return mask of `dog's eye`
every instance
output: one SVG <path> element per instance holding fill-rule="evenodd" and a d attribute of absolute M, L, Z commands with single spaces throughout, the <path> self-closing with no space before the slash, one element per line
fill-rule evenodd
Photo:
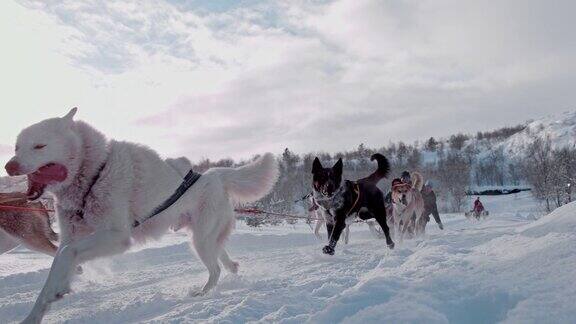
<path fill-rule="evenodd" d="M 43 149 L 45 146 L 46 148 L 46 144 L 38 144 L 34 146 L 34 149 L 37 150 Z"/>

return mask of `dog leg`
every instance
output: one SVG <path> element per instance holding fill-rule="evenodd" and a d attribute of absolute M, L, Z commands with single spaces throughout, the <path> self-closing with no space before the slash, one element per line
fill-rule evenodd
<path fill-rule="evenodd" d="M 322 235 L 320 234 L 320 230 L 324 222 L 320 220 L 317 220 L 316 225 L 314 231 L 314 233 L 317 239 L 322 240 Z"/>
<path fill-rule="evenodd" d="M 416 219 L 415 215 L 416 211 L 416 205 L 414 201 L 413 201 L 408 204 L 403 212 L 402 212 L 401 217 L 403 220 L 402 240 L 408 233 L 412 239 L 415 235 L 416 229 Z"/>
<path fill-rule="evenodd" d="M 381 233 L 379 233 L 375 226 L 373 221 L 368 221 L 367 224 L 369 228 L 370 233 L 376 238 L 379 239 L 381 238 Z"/>
<path fill-rule="evenodd" d="M 403 242 L 406 237 L 410 238 L 409 237 L 410 225 L 409 220 L 405 219 L 403 219 L 402 222 L 400 238 L 401 241 Z"/>
<path fill-rule="evenodd" d="M 397 240 L 400 240 L 398 241 L 403 242 L 404 235 L 405 221 L 399 216 L 398 218 L 395 232 L 397 233 Z"/>
<path fill-rule="evenodd" d="M 226 250 L 223 248 L 220 255 L 220 260 L 225 268 L 231 273 L 236 274 L 238 273 L 239 265 L 239 263 L 232 260 Z"/>
<path fill-rule="evenodd" d="M 345 215 L 337 215 L 336 220 L 336 224 L 332 225 L 332 229 L 331 234 L 329 238 L 329 243 L 323 249 L 323 253 L 331 255 L 334 255 L 336 246 L 342 232 L 345 228 L 346 226 L 345 219 Z"/>
<path fill-rule="evenodd" d="M 397 210 L 395 217 L 395 231 L 397 234 L 397 239 L 401 242 L 403 242 L 406 226 L 406 220 L 403 212 L 398 212 Z"/>
<path fill-rule="evenodd" d="M 216 241 L 209 238 L 205 240 L 196 239 L 198 238 L 194 234 L 193 239 L 195 248 L 199 258 L 207 268 L 209 272 L 209 278 L 202 290 L 198 291 L 193 291 L 189 294 L 192 296 L 200 296 L 204 295 L 208 292 L 215 287 L 219 279 L 221 272 L 220 266 L 218 262 L 218 258 L 221 254 L 221 252 L 216 250 L 218 249 Z"/>
<path fill-rule="evenodd" d="M 417 229 L 416 234 L 420 236 L 425 234 L 426 227 L 427 223 L 427 220 L 424 214 L 425 214 L 425 210 L 424 205 L 422 200 L 420 200 L 420 203 L 418 203 L 415 209 L 416 220 L 416 227 Z"/>
<path fill-rule="evenodd" d="M 376 210 L 375 211 L 374 216 L 376 220 L 382 229 L 384 233 L 387 245 L 390 249 L 393 249 L 395 245 L 391 237 L 389 228 L 386 221 L 386 211 L 384 207 L 380 208 Z"/>
<path fill-rule="evenodd" d="M 350 227 L 348 224 L 345 229 L 344 243 L 347 245 L 349 243 Z"/>
<path fill-rule="evenodd" d="M 406 211 L 408 207 L 400 203 L 395 203 L 393 208 L 394 230 L 395 236 L 396 234 L 396 239 L 402 242 L 404 238 L 406 227 Z"/>
<path fill-rule="evenodd" d="M 393 223 L 395 239 L 399 240 L 401 236 L 401 219 L 397 216 L 399 215 L 394 215 L 393 220 L 394 218 L 394 223 Z"/>
<path fill-rule="evenodd" d="M 331 223 L 326 222 L 327 236 L 328 242 L 332 236 L 332 234 L 334 229 L 334 225 L 335 224 Z"/>
<path fill-rule="evenodd" d="M 23 323 L 40 323 L 51 303 L 62 298 L 70 291 L 70 285 L 73 272 L 80 263 L 99 257 L 103 257 L 121 253 L 127 250 L 130 245 L 130 234 L 127 225 L 120 229 L 104 229 L 90 235 L 78 241 L 73 242 L 60 248 L 54 259 L 46 282 L 29 316 L 25 319 Z"/>
<path fill-rule="evenodd" d="M 424 212 L 422 209 L 420 216 L 421 215 L 417 220 L 418 224 L 419 222 L 419 227 L 420 235 L 424 235 L 425 233 L 427 223 L 426 219 L 422 216 Z"/>
<path fill-rule="evenodd" d="M 431 213 L 440 230 L 443 230 L 444 228 L 443 224 L 440 218 L 440 216 L 438 212 L 437 208 L 433 210 L 432 211 Z"/>
<path fill-rule="evenodd" d="M 408 232 L 410 236 L 410 239 L 414 239 L 416 237 L 417 233 L 417 226 L 416 217 L 415 213 L 412 213 L 410 217 L 409 215 L 408 222 L 406 222 L 410 225 L 408 228 Z"/>

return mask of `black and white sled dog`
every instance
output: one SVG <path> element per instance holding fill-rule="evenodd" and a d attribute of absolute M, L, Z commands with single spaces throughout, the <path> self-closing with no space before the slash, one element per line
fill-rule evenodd
<path fill-rule="evenodd" d="M 314 230 L 314 234 L 318 239 L 322 240 L 322 236 L 320 233 L 321 229 L 327 222 L 331 217 L 329 213 L 328 213 L 322 208 L 318 204 L 313 196 L 309 197 L 309 202 L 311 206 L 309 210 L 310 218 L 316 220 L 316 224 Z M 344 243 L 347 244 L 349 243 L 350 229 L 350 224 L 347 224 L 345 230 L 344 239 Z"/>
<path fill-rule="evenodd" d="M 56 199 L 56 209 L 60 228 L 61 244 L 55 257 L 46 282 L 33 308 L 23 323 L 40 323 L 51 304 L 70 292 L 70 286 L 76 267 L 87 261 L 123 253 L 136 241 L 144 241 L 150 238 L 158 238 L 179 220 L 186 220 L 183 225 L 189 230 L 194 248 L 209 272 L 209 279 L 201 290 L 193 291 L 194 295 L 205 294 L 217 285 L 222 267 L 234 273 L 238 270 L 238 263 L 232 260 L 225 249 L 225 244 L 233 229 L 235 220 L 233 208 L 235 203 L 244 203 L 256 201 L 268 193 L 275 183 L 279 172 L 277 162 L 269 152 L 253 162 L 239 168 L 213 168 L 205 172 L 173 205 L 137 228 L 133 223 L 142 221 L 167 199 L 183 181 L 182 174 L 174 163 L 166 162 L 153 150 L 137 144 L 109 140 L 101 133 L 87 123 L 73 119 L 77 109 L 73 109 L 65 117 L 47 119 L 24 129 L 17 138 L 15 156 L 5 165 L 8 175 L 26 175 L 28 179 L 28 199 L 35 200 L 48 190 Z"/>
<path fill-rule="evenodd" d="M 394 249 L 394 243 L 391 238 L 386 220 L 386 210 L 384 202 L 384 195 L 376 185 L 379 181 L 387 176 L 390 170 L 389 161 L 382 154 L 375 154 L 371 157 L 372 161 L 376 160 L 378 164 L 377 170 L 369 176 L 354 182 L 342 179 L 343 163 L 340 158 L 332 168 L 324 168 L 319 159 L 315 158 L 312 169 L 313 179 L 313 195 L 316 202 L 326 215 L 326 225 L 328 236 L 328 244 L 322 249 L 325 254 L 333 255 L 338 241 L 342 232 L 346 227 L 348 222 L 352 221 L 355 216 L 363 220 L 374 219 L 378 222 L 384 233 L 388 247 Z"/>

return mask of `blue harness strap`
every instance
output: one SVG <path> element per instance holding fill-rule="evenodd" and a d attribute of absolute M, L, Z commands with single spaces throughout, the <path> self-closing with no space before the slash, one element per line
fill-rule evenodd
<path fill-rule="evenodd" d="M 167 199 L 160 205 L 153 210 L 150 215 L 140 220 L 135 220 L 132 225 L 133 229 L 164 211 L 175 203 L 179 198 L 183 196 L 186 191 L 191 187 L 200 179 L 201 175 L 200 173 L 197 173 L 192 170 L 190 170 L 180 185 L 171 196 Z"/>

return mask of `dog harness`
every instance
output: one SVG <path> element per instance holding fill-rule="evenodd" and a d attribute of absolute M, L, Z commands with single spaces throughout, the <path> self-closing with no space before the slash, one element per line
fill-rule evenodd
<path fill-rule="evenodd" d="M 98 181 L 106 165 L 105 161 L 99 168 L 96 174 L 92 179 L 90 184 L 88 188 L 84 194 L 82 198 L 81 207 L 75 211 L 76 216 L 80 219 L 84 219 L 84 213 L 86 205 L 87 198 L 94 186 Z"/>
<path fill-rule="evenodd" d="M 356 183 L 355 182 L 354 188 L 355 194 L 356 192 L 357 197 L 354 203 L 350 209 L 347 213 L 346 217 L 347 219 L 357 205 L 360 199 L 360 194 L 359 185 Z"/>
<path fill-rule="evenodd" d="M 183 196 L 185 192 L 197 182 L 201 176 L 201 174 L 194 171 L 190 170 L 185 177 L 180 185 L 171 196 L 167 198 L 164 202 L 153 210 L 150 215 L 147 216 L 140 221 L 136 220 L 133 222 L 132 227 L 136 228 L 143 223 L 159 214 L 174 204 L 179 198 Z M 93 188 L 100 178 L 101 174 L 107 163 L 103 163 L 99 168 L 95 176 L 93 177 L 87 190 L 83 196 L 80 208 L 75 211 L 76 217 L 83 219 L 84 216 L 87 199 Z"/>
<path fill-rule="evenodd" d="M 337 191 L 335 191 L 332 197 L 323 197 L 313 196 L 315 202 L 318 206 L 322 206 L 328 213 L 332 209 L 337 209 L 342 206 L 341 197 L 344 191 L 344 186 L 340 186 Z M 346 214 L 346 218 L 350 216 L 351 212 L 353 211 L 357 204 L 360 198 L 360 194 L 359 185 L 355 182 L 353 189 L 357 196 L 351 208 Z"/>
<path fill-rule="evenodd" d="M 183 196 L 185 192 L 197 182 L 200 178 L 201 174 L 194 171 L 190 170 L 180 185 L 171 196 L 166 199 L 162 204 L 157 207 L 147 216 L 139 221 L 135 220 L 132 225 L 133 229 L 139 226 L 143 223 L 154 217 L 162 212 L 177 202 L 178 199 Z"/>
<path fill-rule="evenodd" d="M 346 214 L 345 218 L 345 222 L 349 217 L 357 206 L 360 199 L 361 193 L 358 183 L 354 183 L 354 187 L 353 189 L 356 194 L 356 198 L 353 204 Z M 333 240 L 333 236 L 334 232 L 333 230 L 330 235 L 329 240 L 328 246 L 332 249 L 334 249 L 336 245 L 337 242 Z"/>

